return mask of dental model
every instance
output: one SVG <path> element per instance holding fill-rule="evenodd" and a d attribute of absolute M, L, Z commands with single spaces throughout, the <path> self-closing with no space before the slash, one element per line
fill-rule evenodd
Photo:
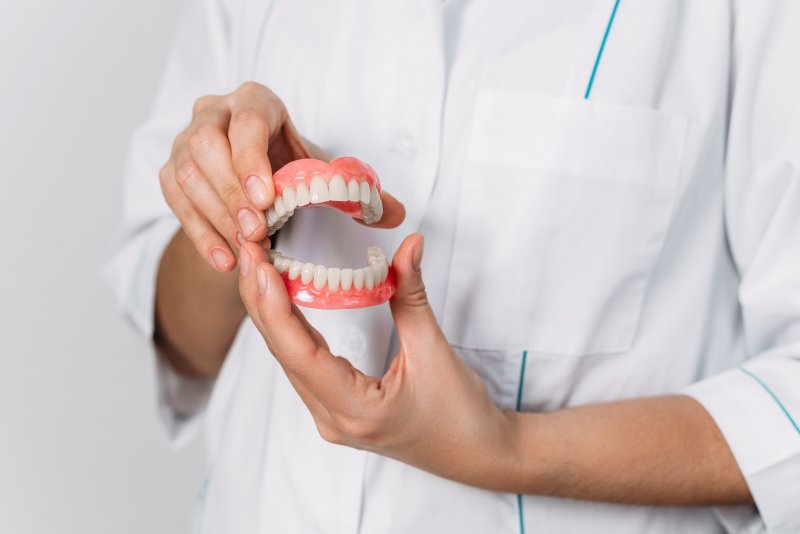
<path fill-rule="evenodd" d="M 352 217 L 361 219 L 368 225 L 379 221 L 383 214 L 379 180 L 374 169 L 354 157 L 335 158 L 329 163 L 313 159 L 296 160 L 286 165 L 274 174 L 275 200 L 267 213 L 268 235 L 274 235 L 292 216 L 297 208 L 307 206 L 330 206 Z M 316 265 L 286 256 L 275 250 L 268 251 L 268 258 L 284 280 L 290 299 L 296 304 L 312 308 L 329 309 L 361 308 L 380 304 L 390 299 L 396 289 L 393 273 L 385 255 L 378 247 L 370 246 L 367 250 L 367 266 L 362 268 L 338 268 Z"/>

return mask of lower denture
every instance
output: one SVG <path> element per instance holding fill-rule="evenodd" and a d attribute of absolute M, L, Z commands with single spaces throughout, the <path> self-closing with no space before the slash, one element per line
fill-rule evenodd
<path fill-rule="evenodd" d="M 297 160 L 286 165 L 273 175 L 276 196 L 274 205 L 267 211 L 268 235 L 272 235 L 286 223 L 299 206 L 328 206 L 355 218 L 361 219 L 367 224 L 373 224 L 381 219 L 383 210 L 380 194 L 380 183 L 376 173 L 370 166 L 355 158 L 336 158 L 329 163 L 311 159 Z M 390 299 L 396 288 L 392 269 L 383 252 L 377 247 L 367 247 L 367 267 L 351 269 L 328 268 L 323 265 L 316 265 L 285 256 L 277 251 L 268 251 L 268 258 L 282 276 L 291 300 L 297 304 L 308 307 L 326 309 L 360 308 L 380 304 Z"/>

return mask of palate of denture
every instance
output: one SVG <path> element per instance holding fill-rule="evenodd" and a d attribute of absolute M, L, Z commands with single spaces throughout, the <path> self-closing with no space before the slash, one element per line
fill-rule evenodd
<path fill-rule="evenodd" d="M 267 212 L 268 236 L 273 235 L 293 216 L 297 208 L 309 206 L 328 206 L 371 225 L 379 221 L 384 213 L 380 193 L 380 182 L 374 170 L 368 165 L 355 158 L 335 158 L 329 163 L 311 159 L 297 160 L 286 165 L 274 174 L 275 200 Z M 317 265 L 286 256 L 275 250 L 268 251 L 268 259 L 283 278 L 292 302 L 309 307 L 331 309 L 364 307 L 379 304 L 391 298 L 396 289 L 391 268 L 385 254 L 377 247 L 372 246 L 367 248 L 367 266 L 360 268 L 342 268 Z"/>

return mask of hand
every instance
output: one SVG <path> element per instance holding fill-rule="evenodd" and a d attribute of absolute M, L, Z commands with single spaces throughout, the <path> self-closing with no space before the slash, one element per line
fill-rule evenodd
<path fill-rule="evenodd" d="M 491 401 L 481 379 L 451 348 L 440 329 L 428 303 L 420 269 L 423 246 L 423 236 L 414 233 L 402 243 L 393 259 L 398 289 L 390 304 L 401 348 L 387 373 L 380 379 L 364 375 L 343 358 L 332 355 L 326 342 L 289 300 L 281 277 L 266 260 L 264 250 L 248 243 L 240 252 L 240 294 L 251 318 L 313 416 L 322 437 L 330 442 L 368 450 L 397 459 L 439 475 L 473 485 L 494 489 L 501 487 L 502 473 L 512 473 L 515 467 L 511 419 Z"/>
<path fill-rule="evenodd" d="M 314 157 L 309 146 L 300 136 L 290 121 L 286 108 L 277 96 L 264 86 L 248 81 L 229 95 L 201 97 L 196 101 L 190 125 L 176 137 L 170 158 L 161 169 L 160 180 L 165 199 L 182 224 L 183 229 L 197 250 L 218 272 L 229 272 L 236 266 L 233 250 L 246 241 L 259 242 L 265 239 L 267 229 L 264 211 L 272 205 L 274 196 L 272 171 L 295 159 Z"/>

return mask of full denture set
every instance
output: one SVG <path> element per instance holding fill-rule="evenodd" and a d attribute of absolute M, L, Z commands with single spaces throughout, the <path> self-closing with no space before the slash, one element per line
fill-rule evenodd
<path fill-rule="evenodd" d="M 384 213 L 380 195 L 380 183 L 374 169 L 354 157 L 336 158 L 329 163 L 313 159 L 304 159 L 291 162 L 274 174 L 273 179 L 276 195 L 274 205 L 267 211 L 268 235 L 272 235 L 283 226 L 300 206 L 330 206 L 352 217 L 361 219 L 368 225 L 379 221 Z M 367 248 L 367 266 L 360 268 L 339 268 L 317 265 L 286 256 L 275 250 L 268 251 L 268 258 L 283 278 L 291 300 L 297 304 L 309 307 L 327 309 L 358 308 L 376 305 L 389 300 L 396 290 L 392 270 L 383 252 L 377 247 L 372 246 Z"/>

